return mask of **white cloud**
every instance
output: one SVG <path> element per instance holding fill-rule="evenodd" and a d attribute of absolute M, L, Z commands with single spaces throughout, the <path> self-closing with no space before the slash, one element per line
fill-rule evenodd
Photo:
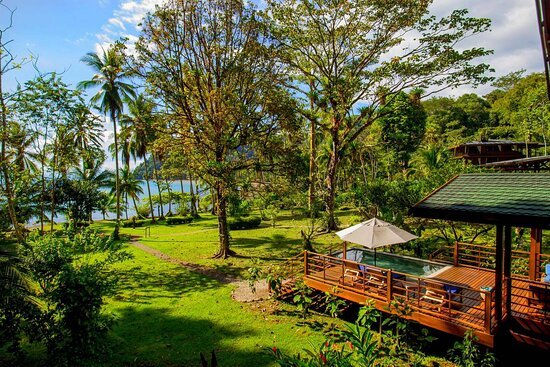
<path fill-rule="evenodd" d="M 449 15 L 454 9 L 463 8 L 469 9 L 469 16 L 490 18 L 492 22 L 491 31 L 471 38 L 464 42 L 464 47 L 484 47 L 495 52 L 482 60 L 496 70 L 493 76 L 498 77 L 524 68 L 529 73 L 542 71 L 544 67 L 541 46 L 537 25 L 535 1 L 515 0 L 464 0 L 460 1 L 446 0 L 435 0 L 431 7 L 432 13 L 438 16 Z M 465 93 L 474 92 L 482 95 L 488 93 L 492 88 L 489 84 L 476 89 L 466 86 L 444 92 L 444 94 L 457 96 Z"/>
<path fill-rule="evenodd" d="M 106 49 L 108 45 L 121 38 L 128 38 L 131 44 L 137 40 L 137 34 L 139 31 L 139 25 L 147 13 L 155 10 L 156 5 L 162 4 L 165 0 L 123 0 L 120 4 L 113 12 L 113 16 L 108 21 L 102 28 L 102 32 L 96 35 L 99 42 L 96 45 L 96 50 Z"/>

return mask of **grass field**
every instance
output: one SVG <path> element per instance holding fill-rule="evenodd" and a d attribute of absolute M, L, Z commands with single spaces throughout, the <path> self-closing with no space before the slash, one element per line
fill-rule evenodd
<path fill-rule="evenodd" d="M 335 320 L 319 316 L 309 318 L 305 324 L 289 309 L 274 315 L 271 302 L 254 305 L 239 303 L 231 299 L 232 285 L 224 284 L 175 265 L 164 262 L 136 248 L 128 247 L 134 256 L 133 260 L 120 266 L 123 275 L 121 279 L 122 290 L 120 295 L 108 301 L 108 311 L 116 315 L 117 323 L 113 331 L 113 353 L 108 364 L 114 366 L 126 365 L 149 366 L 190 366 L 199 364 L 199 352 L 209 355 L 214 348 L 222 366 L 272 366 L 266 350 L 274 346 L 292 352 L 297 352 L 311 343 L 318 344 L 324 340 L 322 326 Z"/>
<path fill-rule="evenodd" d="M 175 258 L 193 263 L 209 266 L 225 273 L 244 277 L 247 269 L 252 266 L 254 258 L 259 260 L 260 264 L 272 264 L 284 261 L 302 251 L 302 241 L 300 232 L 308 226 L 309 220 L 301 215 L 292 215 L 289 210 L 280 213 L 274 227 L 263 221 L 260 228 L 248 230 L 235 230 L 230 233 L 232 239 L 231 247 L 238 255 L 223 261 L 211 258 L 218 248 L 217 217 L 207 214 L 201 214 L 201 218 L 189 224 L 179 225 L 151 225 L 151 236 L 147 238 L 140 238 L 140 242 Z M 333 232 L 315 237 L 313 241 L 316 250 L 325 250 L 338 246 L 341 242 Z M 123 228 L 120 233 L 136 236 L 144 236 L 144 228 Z M 340 212 L 340 220 L 343 226 L 347 226 L 353 218 L 353 212 Z M 110 222 L 98 222 L 94 225 L 99 229 L 106 231 L 110 231 L 114 224 Z"/>

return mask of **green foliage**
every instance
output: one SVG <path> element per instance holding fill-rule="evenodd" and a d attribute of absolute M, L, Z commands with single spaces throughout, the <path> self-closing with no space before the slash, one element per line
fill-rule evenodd
<path fill-rule="evenodd" d="M 150 207 L 149 203 L 143 203 L 145 204 L 138 205 L 137 208 L 137 213 L 138 217 L 142 218 L 146 218 L 150 216 L 151 212 L 150 211 Z"/>
<path fill-rule="evenodd" d="M 401 92 L 391 98 L 383 108 L 383 117 L 378 120 L 378 124 L 381 125 L 381 132 L 380 139 L 388 148 L 396 153 L 396 160 L 401 168 L 408 168 L 411 154 L 417 149 L 421 142 L 424 135 L 427 115 L 419 100 L 415 99 L 403 92 Z"/>
<path fill-rule="evenodd" d="M 474 335 L 472 330 L 468 330 L 465 334 L 462 342 L 458 341 L 454 344 L 453 348 L 448 351 L 451 360 L 462 367 L 492 367 L 495 363 L 495 355 L 487 351 L 482 352 L 477 344 L 477 337 Z"/>
<path fill-rule="evenodd" d="M 35 234 L 30 237 L 27 245 L 22 252 L 23 261 L 31 276 L 39 287 L 36 297 L 40 300 L 43 310 L 27 321 L 34 325 L 33 333 L 28 335 L 31 340 L 42 342 L 46 346 L 50 363 L 57 366 L 79 365 L 88 360 L 96 360 L 103 356 L 107 349 L 106 336 L 112 325 L 113 318 L 103 312 L 105 296 L 114 294 L 118 278 L 111 265 L 128 259 L 129 255 L 121 249 L 121 245 L 89 229 L 85 229 L 69 238 L 61 238 L 50 235 L 42 236 Z"/>
<path fill-rule="evenodd" d="M 342 309 L 346 304 L 346 302 L 337 296 L 336 296 L 329 292 L 325 292 L 325 298 L 324 296 L 325 306 L 325 312 L 329 314 L 330 316 L 334 318 L 338 317 L 341 313 Z M 337 289 L 334 290 L 337 292 Z"/>
<path fill-rule="evenodd" d="M 274 298 L 277 298 L 280 293 L 282 284 L 284 279 L 283 271 L 280 266 L 273 266 L 275 267 L 270 267 L 266 273 L 266 281 L 268 285 L 270 291 L 273 295 Z"/>
<path fill-rule="evenodd" d="M 365 305 L 360 308 L 359 311 L 357 321 L 358 324 L 367 328 L 371 329 L 381 316 L 381 312 L 376 309 L 374 304 L 374 300 L 370 299 L 366 301 Z"/>
<path fill-rule="evenodd" d="M 183 217 L 170 217 L 166 218 L 166 224 L 170 225 L 185 224 L 191 223 L 193 221 L 193 217 L 191 216 L 187 216 Z"/>
<path fill-rule="evenodd" d="M 310 308 L 314 300 L 311 297 L 312 290 L 301 281 L 297 281 L 293 289 L 296 292 L 293 298 L 293 302 L 297 307 L 297 309 L 302 313 L 302 318 L 306 318 L 309 313 Z"/>
<path fill-rule="evenodd" d="M 247 200 L 243 199 L 236 195 L 231 195 L 228 199 L 229 208 L 228 213 L 229 215 L 234 217 L 247 216 L 251 212 L 252 208 L 250 202 Z"/>
<path fill-rule="evenodd" d="M 253 266 L 247 269 L 248 276 L 247 276 L 249 288 L 251 289 L 252 293 L 256 293 L 256 284 L 263 276 L 263 272 L 261 268 L 259 267 L 259 263 L 258 259 L 254 259 L 253 262 Z"/>
<path fill-rule="evenodd" d="M 260 226 L 261 222 L 261 218 L 259 217 L 258 217 L 253 216 L 249 217 L 228 218 L 227 222 L 230 230 L 241 230 L 258 228 Z"/>
<path fill-rule="evenodd" d="M 280 349 L 273 347 L 270 352 L 276 362 L 282 367 L 318 367 L 322 366 L 343 367 L 369 367 L 376 366 L 379 361 L 379 356 L 377 344 L 373 337 L 373 333 L 368 329 L 356 324 L 348 327 L 348 329 L 339 332 L 338 339 L 341 343 L 337 342 L 333 339 L 329 339 L 314 349 L 308 349 L 304 350 L 304 357 L 299 353 L 292 356 L 284 354 Z"/>
<path fill-rule="evenodd" d="M 277 216 L 279 212 L 279 209 L 274 205 L 268 205 L 262 212 L 262 219 L 266 219 L 270 221 L 271 222 L 271 226 L 274 227 L 276 223 Z"/>
<path fill-rule="evenodd" d="M 133 219 L 131 220 L 130 220 L 122 222 L 122 227 L 125 228 L 130 228 L 147 226 L 151 225 L 152 221 L 151 219 L 143 219 L 139 220 L 137 219 Z"/>
<path fill-rule="evenodd" d="M 0 241 L 0 349 L 6 347 L 8 352 L 12 354 L 20 361 L 23 356 L 23 351 L 21 347 L 21 341 L 25 331 L 28 331 L 29 324 L 25 321 L 32 318 L 39 310 L 32 297 L 34 293 L 28 275 L 25 270 L 18 255 L 17 245 Z"/>

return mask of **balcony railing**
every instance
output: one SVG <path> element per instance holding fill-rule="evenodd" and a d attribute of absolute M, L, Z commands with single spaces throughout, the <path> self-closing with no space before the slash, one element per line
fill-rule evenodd
<path fill-rule="evenodd" d="M 494 270 L 495 266 L 495 255 L 496 251 L 495 247 L 491 246 L 473 244 L 467 243 L 457 242 L 453 245 L 443 247 L 430 256 L 430 260 L 434 260 L 452 264 L 456 266 L 461 265 Z M 529 269 L 530 253 L 525 251 L 512 250 L 512 274 L 521 277 L 529 277 Z M 545 270 L 545 264 L 550 263 L 550 255 L 546 254 L 539 254 L 534 259 L 535 263 L 534 267 L 538 270 L 536 274 L 542 274 Z"/>
<path fill-rule="evenodd" d="M 320 282 L 331 287 L 335 293 L 344 292 L 358 296 L 367 296 L 385 304 L 389 307 L 393 300 L 405 301 L 415 312 L 432 317 L 436 319 L 491 334 L 495 323 L 495 314 L 494 291 L 475 289 L 465 284 L 454 284 L 369 265 L 359 263 L 327 255 L 305 252 L 304 257 L 305 271 L 304 276 L 308 279 Z"/>

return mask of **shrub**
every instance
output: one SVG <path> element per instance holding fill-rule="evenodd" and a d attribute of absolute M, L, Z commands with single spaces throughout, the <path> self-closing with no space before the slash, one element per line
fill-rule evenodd
<path fill-rule="evenodd" d="M 141 218 L 145 218 L 149 217 L 150 213 L 150 205 L 149 203 L 145 203 L 140 205 L 137 207 L 137 215 Z"/>
<path fill-rule="evenodd" d="M 107 347 L 106 336 L 112 324 L 112 317 L 102 312 L 105 296 L 114 294 L 118 277 L 111 265 L 129 258 L 129 254 L 121 250 L 122 244 L 113 241 L 108 237 L 99 235 L 88 228 L 70 238 L 57 238 L 51 235 L 31 237 L 22 253 L 24 261 L 32 278 L 38 283 L 37 298 L 44 309 L 30 321 L 35 326 L 29 335 L 30 340 L 43 342 L 47 349 L 50 365 L 61 366 L 81 365 L 92 360 L 96 360 L 104 355 Z"/>
<path fill-rule="evenodd" d="M 188 216 L 183 217 L 179 217 L 173 216 L 175 217 L 170 217 L 166 219 L 166 224 L 168 225 L 187 224 L 192 222 L 193 218 L 194 217 Z"/>
<path fill-rule="evenodd" d="M 140 227 L 147 226 L 151 224 L 151 220 L 149 219 L 143 219 L 141 220 L 131 220 L 125 221 L 122 223 L 122 227 L 127 228 Z"/>
<path fill-rule="evenodd" d="M 259 217 L 247 217 L 245 218 L 239 217 L 235 218 L 229 218 L 228 221 L 228 225 L 230 230 L 235 230 L 250 229 L 257 228 L 260 226 L 261 222 L 261 218 Z"/>

